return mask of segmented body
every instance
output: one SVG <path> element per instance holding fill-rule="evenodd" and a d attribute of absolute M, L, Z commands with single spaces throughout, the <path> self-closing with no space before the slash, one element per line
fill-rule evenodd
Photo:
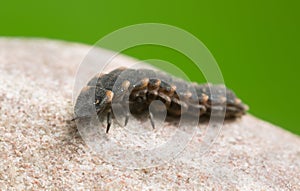
<path fill-rule="evenodd" d="M 111 122 L 112 110 L 112 102 L 125 107 L 129 105 L 130 113 L 134 114 L 138 114 L 149 110 L 150 104 L 155 100 L 159 100 L 164 103 L 165 108 L 155 108 L 159 111 L 167 108 L 167 114 L 170 116 L 178 117 L 184 114 L 201 116 L 204 115 L 210 115 L 213 109 L 217 115 L 224 113 L 226 118 L 237 117 L 242 116 L 247 111 L 247 106 L 238 99 L 232 91 L 219 85 L 202 84 L 191 83 L 175 78 L 163 73 L 147 69 L 135 69 L 119 68 L 107 74 L 99 74 L 90 80 L 85 88 L 81 92 L 77 100 L 75 107 L 75 112 L 76 118 L 80 118 L 83 114 L 79 111 L 88 103 L 91 105 L 93 103 L 96 111 L 99 116 L 107 115 L 107 120 L 108 124 L 107 133 Z M 92 100 L 87 101 L 89 95 L 94 95 Z M 154 128 L 150 113 L 150 119 Z"/>

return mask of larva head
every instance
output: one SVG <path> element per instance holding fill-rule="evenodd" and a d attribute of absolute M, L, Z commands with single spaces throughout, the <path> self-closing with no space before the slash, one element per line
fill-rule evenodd
<path fill-rule="evenodd" d="M 114 93 L 112 91 L 97 87 L 96 86 L 95 95 L 95 102 L 94 102 L 96 110 L 97 113 L 101 113 L 105 111 L 106 110 L 111 107 L 112 100 L 114 96 Z"/>
<path fill-rule="evenodd" d="M 92 86 L 88 86 L 83 88 L 78 97 L 76 101 L 75 108 L 75 114 L 76 118 L 85 117 L 89 117 L 99 113 L 105 112 L 111 105 L 112 100 L 113 96 L 113 92 L 99 87 Z"/>

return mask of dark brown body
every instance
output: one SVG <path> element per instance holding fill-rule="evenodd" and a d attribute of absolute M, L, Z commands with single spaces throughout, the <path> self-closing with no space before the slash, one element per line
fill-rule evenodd
<path fill-rule="evenodd" d="M 155 100 L 159 100 L 164 104 L 164 108 L 154 108 L 158 111 L 167 109 L 168 116 L 180 117 L 183 114 L 201 116 L 205 115 L 210 117 L 212 109 L 214 114 L 229 118 L 242 116 L 248 108 L 235 95 L 232 91 L 220 85 L 214 85 L 206 84 L 202 85 L 194 83 L 190 83 L 170 76 L 166 74 L 146 69 L 133 69 L 119 68 L 107 74 L 100 74 L 91 79 L 86 86 L 81 92 L 77 100 L 75 107 L 75 112 L 76 118 L 82 117 L 80 110 L 85 103 L 84 102 L 87 98 L 87 91 L 95 98 L 88 103 L 94 102 L 94 106 L 98 116 L 107 115 L 107 120 L 108 124 L 107 131 L 108 133 L 113 113 L 112 108 L 112 104 L 117 104 L 124 108 L 129 106 L 129 110 L 126 114 L 126 120 L 125 125 L 127 124 L 129 112 L 135 115 L 149 111 L 150 104 Z M 153 128 L 154 124 L 151 112 L 149 115 Z"/>

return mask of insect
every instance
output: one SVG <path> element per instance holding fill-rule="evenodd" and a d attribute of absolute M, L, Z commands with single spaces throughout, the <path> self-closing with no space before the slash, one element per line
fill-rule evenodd
<path fill-rule="evenodd" d="M 234 118 L 239 117 L 245 114 L 248 108 L 241 100 L 237 98 L 233 91 L 218 85 L 190 83 L 180 79 L 172 77 L 164 73 L 155 71 L 148 69 L 131 69 L 122 67 L 114 70 L 106 74 L 99 73 L 88 82 L 86 87 L 82 89 L 76 101 L 75 108 L 75 116 L 74 120 L 83 117 L 92 116 L 94 111 L 100 117 L 106 117 L 107 121 L 106 133 L 109 132 L 114 114 L 112 107 L 113 103 L 119 105 L 121 110 L 129 106 L 129 111 L 125 111 L 125 126 L 127 125 L 130 113 L 137 115 L 144 112 L 148 112 L 149 119 L 153 128 L 155 128 L 152 112 L 149 111 L 149 106 L 153 101 L 158 100 L 162 102 L 164 106 L 155 108 L 158 111 L 165 109 L 167 110 L 167 115 L 173 117 L 179 117 L 183 114 L 200 116 L 211 116 L 212 110 L 217 111 L 216 114 L 221 113 L 225 114 L 225 118 Z M 93 112 L 91 108 L 95 108 Z"/>

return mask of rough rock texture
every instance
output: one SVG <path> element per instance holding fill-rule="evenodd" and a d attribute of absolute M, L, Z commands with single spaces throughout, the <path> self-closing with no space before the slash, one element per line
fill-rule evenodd
<path fill-rule="evenodd" d="M 73 117 L 72 96 L 75 75 L 78 67 L 90 48 L 84 45 L 46 40 L 26 39 L 14 39 L 0 38 L 0 190 L 39 190 L 43 189 L 52 190 L 112 190 L 116 189 L 133 190 L 153 190 L 162 189 L 185 190 L 300 190 L 300 138 L 275 126 L 249 115 L 235 121 L 225 123 L 220 134 L 208 151 L 204 154 L 197 151 L 202 140 L 197 134 L 183 153 L 168 163 L 160 166 L 131 170 L 116 166 L 103 160 L 99 155 L 90 149 L 80 137 L 76 129 L 76 123 L 68 121 Z M 114 66 L 127 65 L 133 64 L 133 60 L 122 56 L 114 59 Z M 95 53 L 99 58 L 111 53 L 100 49 Z"/>

